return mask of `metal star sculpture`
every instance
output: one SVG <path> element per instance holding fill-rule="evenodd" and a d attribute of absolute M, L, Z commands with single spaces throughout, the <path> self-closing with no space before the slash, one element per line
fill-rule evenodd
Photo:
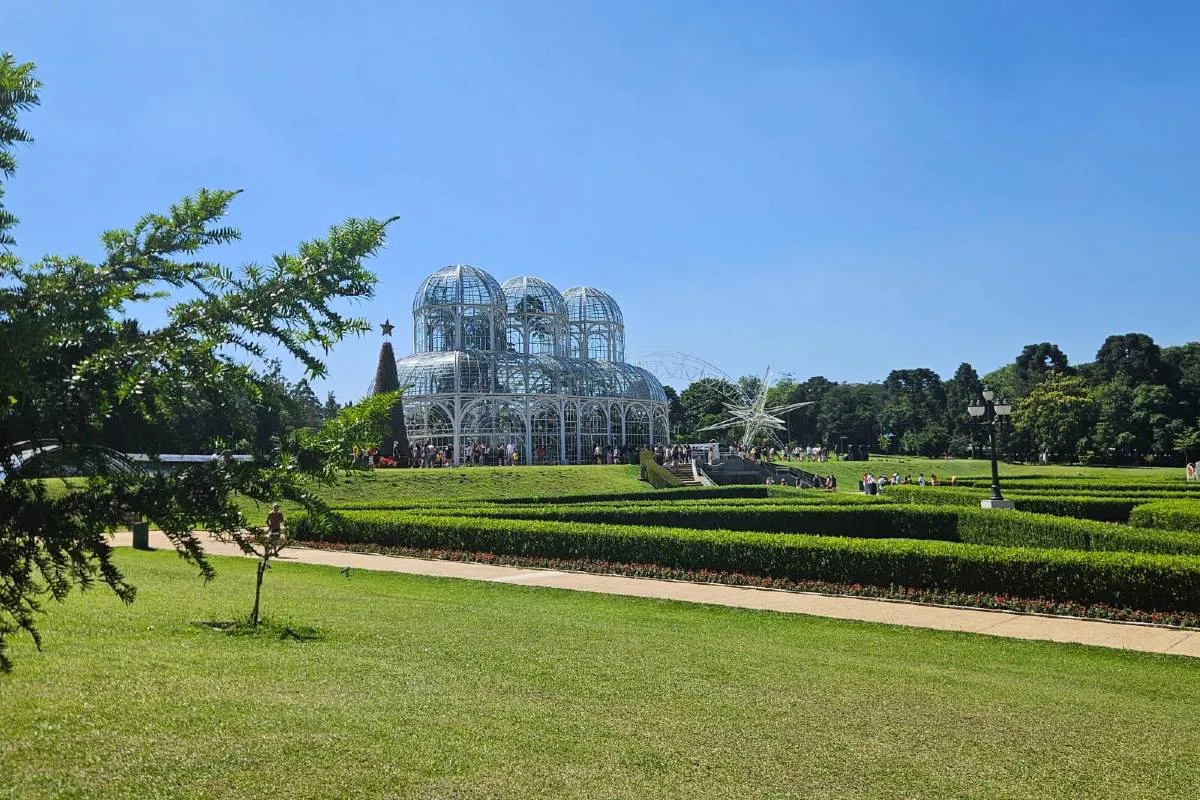
<path fill-rule="evenodd" d="M 738 403 L 730 402 L 724 404 L 731 418 L 697 430 L 704 431 L 742 427 L 743 431 L 741 442 L 743 447 L 750 448 L 762 433 L 767 433 L 776 444 L 781 444 L 774 432 L 787 428 L 786 422 L 777 416 L 811 404 L 816 401 L 807 401 L 766 408 L 766 398 L 770 385 L 770 371 L 768 367 L 756 396 Z"/>
<path fill-rule="evenodd" d="M 385 322 L 380 325 L 382 332 L 384 336 L 388 336 L 392 335 L 394 325 L 390 323 L 390 319 L 385 319 Z"/>

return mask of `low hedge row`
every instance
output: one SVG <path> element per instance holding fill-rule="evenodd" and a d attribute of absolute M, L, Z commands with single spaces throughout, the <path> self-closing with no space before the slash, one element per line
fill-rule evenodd
<path fill-rule="evenodd" d="M 1127 493 L 1153 493 L 1157 492 L 1192 493 L 1200 492 L 1200 484 L 1189 484 L 1184 481 L 1182 473 L 1179 480 L 1160 479 L 1122 480 L 1118 482 L 1105 478 L 1075 478 L 1071 479 L 1053 478 L 1001 478 L 1001 487 L 1016 489 L 1055 490 L 1072 492 L 1077 490 L 1112 491 L 1119 491 Z M 957 478 L 957 485 L 978 488 L 988 488 L 992 482 L 990 478 Z"/>
<path fill-rule="evenodd" d="M 464 508 L 517 505 L 564 504 L 635 501 L 660 501 L 716 499 L 764 499 L 771 496 L 767 486 L 750 485 L 719 487 L 680 487 L 670 489 L 565 495 L 476 498 L 409 498 L 403 497 L 357 501 L 341 501 L 335 504 L 336 509 L 359 510 L 393 510 L 450 507 Z M 861 501 L 868 499 L 860 495 L 832 495 L 803 491 L 790 490 L 793 496 L 809 500 L 816 497 L 853 497 Z"/>
<path fill-rule="evenodd" d="M 682 487 L 661 489 L 653 491 L 602 493 L 494 498 L 488 502 L 519 505 L 548 503 L 563 504 L 631 500 L 660 500 L 722 498 L 765 498 L 769 496 L 769 487 L 757 485 L 735 485 L 722 487 Z"/>
<path fill-rule="evenodd" d="M 616 526 L 510 519 L 434 517 L 402 512 L 346 512 L 326 540 L 398 547 L 431 548 L 623 563 L 655 564 L 684 569 L 769 576 L 781 578 L 992 593 L 1165 611 L 1200 611 L 1200 557 L 993 547 L 934 541 L 890 540 Z M 302 518 L 293 521 L 293 535 L 300 540 L 317 536 Z"/>
<path fill-rule="evenodd" d="M 712 530 L 718 529 L 772 533 L 871 538 L 900 538 L 949 541 L 983 545 L 1200 555 L 1200 536 L 1178 531 L 1146 531 L 1109 523 L 1022 512 L 997 512 L 977 508 L 883 503 L 842 505 L 834 504 L 772 503 L 718 505 L 712 502 L 676 503 L 581 504 L 560 506 L 478 508 L 466 513 L 478 516 L 600 524 Z M 452 515 L 462 515 L 461 510 L 445 509 Z"/>
<path fill-rule="evenodd" d="M 928 507 L 919 510 L 909 506 L 879 502 L 871 506 L 797 503 L 775 504 L 763 500 L 761 504 L 718 505 L 716 500 L 700 503 L 672 503 L 582 504 L 572 505 L 481 509 L 477 516 L 560 521 L 577 523 L 713 530 L 730 530 L 772 533 L 798 533 L 831 536 L 926 539 L 957 541 L 957 519 L 953 510 Z"/>
<path fill-rule="evenodd" d="M 1132 509 L 1146 501 L 1140 499 L 1078 496 L 1042 495 L 1025 495 L 1018 491 L 1012 491 L 1006 496 L 1014 502 L 1017 509 L 1022 511 L 1103 522 L 1128 523 Z M 924 504 L 976 506 L 987 496 L 987 492 L 971 487 L 916 487 L 903 485 L 885 488 L 883 496 L 902 502 L 918 502 Z"/>
<path fill-rule="evenodd" d="M 1194 500 L 1167 500 L 1143 504 L 1134 509 L 1130 521 L 1131 525 L 1140 528 L 1182 530 L 1200 533 L 1200 503 Z"/>

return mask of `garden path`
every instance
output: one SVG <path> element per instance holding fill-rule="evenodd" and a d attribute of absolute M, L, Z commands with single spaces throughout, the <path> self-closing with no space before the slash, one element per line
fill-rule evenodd
<path fill-rule="evenodd" d="M 283 552 L 282 561 L 346 568 L 496 582 L 754 609 L 1016 638 L 1081 644 L 1200 658 L 1200 632 L 1137 624 L 1026 614 L 994 610 L 941 607 L 907 602 L 723 585 L 539 569 L 292 547 Z M 211 555 L 243 556 L 236 546 L 207 539 L 204 546 Z M 150 545 L 155 548 L 171 548 L 170 542 L 161 532 L 151 531 Z M 132 534 L 124 532 L 115 535 L 116 546 L 132 546 Z"/>

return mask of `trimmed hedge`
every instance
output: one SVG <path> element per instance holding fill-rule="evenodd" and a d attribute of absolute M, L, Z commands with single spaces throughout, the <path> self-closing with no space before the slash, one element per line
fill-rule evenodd
<path fill-rule="evenodd" d="M 1008 492 L 1007 498 L 1014 502 L 1017 510 L 1028 512 L 1104 522 L 1128 522 L 1132 509 L 1146 501 L 1140 499 L 1100 497 L 1025 495 L 1018 491 Z M 977 488 L 939 487 L 916 487 L 904 485 L 885 488 L 884 496 L 903 502 L 918 502 L 924 504 L 975 506 L 987 495 Z"/>
<path fill-rule="evenodd" d="M 682 481 L 676 476 L 657 463 L 649 450 L 642 450 L 639 457 L 641 466 L 646 480 L 657 489 L 671 488 L 682 486 Z"/>
<path fill-rule="evenodd" d="M 532 496 L 490 499 L 492 503 L 507 505 L 542 504 L 546 503 L 559 504 L 589 503 L 610 501 L 667 500 L 678 500 L 716 498 L 765 498 L 769 496 L 768 487 L 755 485 L 734 485 L 736 486 L 716 487 L 702 486 L 667 488 L 651 492 L 625 492 L 566 495 Z"/>
<path fill-rule="evenodd" d="M 828 536 L 929 539 L 957 541 L 957 516 L 952 510 L 927 507 L 920 509 L 896 504 L 878 503 L 870 507 L 792 503 L 784 505 L 716 505 L 712 503 L 677 503 L 659 504 L 642 503 L 553 506 L 484 509 L 477 512 L 479 516 L 560 521 L 577 523 L 707 530 L 730 530 L 772 533 L 798 533 Z"/>
<path fill-rule="evenodd" d="M 876 503 L 866 507 L 861 503 L 848 505 L 743 503 L 719 505 L 710 502 L 672 503 L 601 504 L 512 508 L 494 506 L 465 512 L 446 508 L 448 514 L 598 524 L 632 525 L 703 530 L 721 529 L 782 534 L 800 534 L 862 538 L 903 538 L 960 542 L 983 545 L 1200 555 L 1200 537 L 1177 531 L 1143 531 L 1115 524 L 1020 512 L 997 512 L 977 508 Z"/>
<path fill-rule="evenodd" d="M 1150 479 L 1130 480 L 1124 477 L 1119 482 L 1101 477 L 1096 478 L 1020 477 L 1001 477 L 1001 488 L 1045 490 L 1057 490 L 1071 492 L 1076 490 L 1119 491 L 1130 493 L 1141 492 L 1157 492 L 1166 491 L 1180 493 L 1200 493 L 1200 484 L 1187 484 L 1181 476 L 1179 480 L 1154 478 Z M 957 485 L 975 488 L 990 488 L 991 478 L 987 478 L 957 478 Z"/>
<path fill-rule="evenodd" d="M 676 568 L 769 576 L 779 578 L 994 593 L 1165 611 L 1200 611 L 1200 557 L 995 547 L 933 541 L 889 540 L 615 526 L 521 520 L 422 516 L 403 512 L 345 512 L 333 537 L 340 542 L 614 562 L 657 564 Z M 293 520 L 293 534 L 297 539 L 316 538 L 304 518 Z"/>
<path fill-rule="evenodd" d="M 1200 533 L 1200 504 L 1194 500 L 1166 500 L 1143 504 L 1134 509 L 1130 521 L 1131 525 L 1141 528 L 1184 530 Z"/>

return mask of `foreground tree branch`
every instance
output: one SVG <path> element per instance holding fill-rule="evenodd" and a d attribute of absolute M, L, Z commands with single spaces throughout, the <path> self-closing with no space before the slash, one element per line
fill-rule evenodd
<path fill-rule="evenodd" d="M 383 246 L 390 219 L 349 219 L 263 265 L 249 264 L 236 269 L 207 259 L 211 249 L 237 240 L 240 232 L 223 222 L 237 191 L 203 189 L 159 214 L 147 214 L 129 228 L 103 234 L 104 257 L 96 264 L 77 256 L 49 256 L 25 265 L 14 252 L 16 218 L 2 205 L 4 183 L 17 169 L 13 146 L 33 140 L 18 124 L 20 114 L 36 106 L 40 87 L 32 65 L 0 56 L 0 472 L 0 669 L 10 668 L 4 642 L 15 631 L 25 630 L 40 644 L 35 621 L 44 601 L 104 583 L 128 603 L 136 594 L 114 563 L 107 533 L 141 517 L 161 529 L 207 580 L 214 573 L 193 530 L 250 541 L 261 532 L 245 521 L 234 499 L 240 495 L 263 502 L 290 500 L 320 515 L 322 506 L 311 490 L 313 482 L 336 480 L 341 450 L 348 454 L 353 443 L 332 433 L 310 440 L 295 439 L 253 451 L 249 464 L 221 458 L 166 475 L 146 474 L 104 453 L 104 426 L 115 418 L 186 423 L 190 399 L 199 396 L 257 396 L 262 390 L 252 363 L 280 347 L 303 365 L 308 376 L 324 376 L 327 351 L 345 336 L 368 331 L 367 321 L 343 314 L 342 303 L 371 299 L 377 279 L 363 264 Z M 168 298 L 166 325 L 143 331 L 134 317 L 142 303 Z M 34 469 L 38 465 L 57 474 L 83 473 L 77 483 L 47 485 Z"/>

